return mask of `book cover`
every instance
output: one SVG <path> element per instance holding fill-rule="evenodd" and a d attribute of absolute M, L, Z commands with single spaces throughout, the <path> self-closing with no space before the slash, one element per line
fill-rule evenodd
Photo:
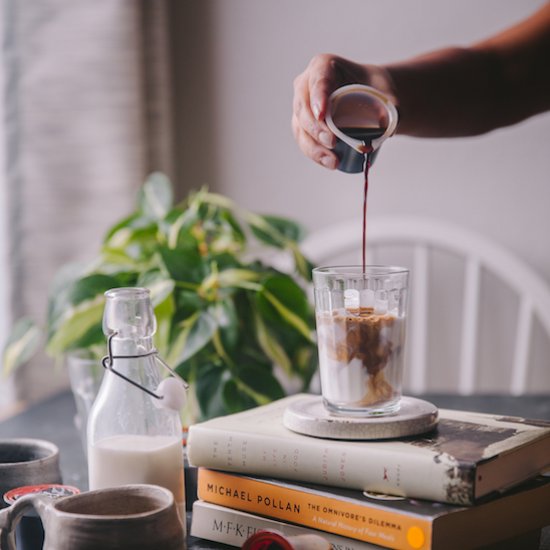
<path fill-rule="evenodd" d="M 287 536 L 293 536 L 307 534 L 318 534 L 324 537 L 332 546 L 332 550 L 382 550 L 381 546 L 347 538 L 296 525 L 291 524 L 233 509 L 201 501 L 194 501 L 190 534 L 196 537 L 233 546 L 240 548 L 249 537 L 259 530 L 276 530 Z"/>
<path fill-rule="evenodd" d="M 542 476 L 529 481 L 507 494 L 470 507 L 460 506 L 421 500 L 373 495 L 357 491 L 243 475 L 200 468 L 198 474 L 198 496 L 203 501 L 276 519 L 390 548 L 413 550 L 464 550 L 482 547 L 537 530 L 550 524 L 550 479 Z"/>
<path fill-rule="evenodd" d="M 427 434 L 402 440 L 380 441 L 350 441 L 321 439 L 295 433 L 284 427 L 282 420 L 287 405 L 297 399 L 316 399 L 316 396 L 298 394 L 254 409 L 209 420 L 189 427 L 188 458 L 191 465 L 369 491 L 467 505 L 491 493 L 505 490 L 534 476 L 550 465 L 550 422 L 442 409 L 437 429 Z"/>

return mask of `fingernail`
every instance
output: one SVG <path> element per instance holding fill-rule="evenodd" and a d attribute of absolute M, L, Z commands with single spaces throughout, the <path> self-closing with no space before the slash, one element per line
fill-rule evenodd
<path fill-rule="evenodd" d="M 334 170 L 336 167 L 336 161 L 333 157 L 329 156 L 322 156 L 320 160 L 321 164 L 325 167 L 329 169 Z"/>
<path fill-rule="evenodd" d="M 312 110 L 314 115 L 317 120 L 319 120 L 320 116 L 320 108 L 318 104 L 313 104 L 312 106 Z"/>
<path fill-rule="evenodd" d="M 333 146 L 333 140 L 332 136 L 328 133 L 324 131 L 320 132 L 318 138 L 321 144 L 328 148 L 332 148 Z"/>

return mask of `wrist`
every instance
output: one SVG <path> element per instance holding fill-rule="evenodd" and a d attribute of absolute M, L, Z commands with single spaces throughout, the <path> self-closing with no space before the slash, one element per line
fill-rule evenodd
<path fill-rule="evenodd" d="M 398 101 L 395 84 L 392 76 L 389 70 L 385 66 L 371 65 L 367 64 L 362 66 L 364 75 L 362 84 L 368 85 L 382 92 L 396 105 Z"/>

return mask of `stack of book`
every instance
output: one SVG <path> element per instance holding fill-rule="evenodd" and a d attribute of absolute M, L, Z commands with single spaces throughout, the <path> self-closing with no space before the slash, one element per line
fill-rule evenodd
<path fill-rule="evenodd" d="M 316 397 L 299 394 L 251 410 L 207 421 L 190 427 L 187 448 L 189 464 L 198 467 L 197 491 L 198 499 L 193 506 L 191 535 L 239 547 L 258 529 L 274 529 L 290 535 L 315 531 L 322 534 L 337 549 L 362 549 L 385 548 L 420 550 L 437 549 L 503 548 L 527 550 L 538 547 L 541 528 L 550 525 L 550 478 L 538 475 L 550 467 L 550 423 L 519 418 L 441 409 L 438 428 L 430 433 L 397 441 L 351 441 L 319 439 L 292 432 L 283 426 L 283 415 L 286 407 L 295 400 Z"/>

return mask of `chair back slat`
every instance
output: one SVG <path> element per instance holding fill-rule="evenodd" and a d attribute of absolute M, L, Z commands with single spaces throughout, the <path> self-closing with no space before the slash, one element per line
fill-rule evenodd
<path fill-rule="evenodd" d="M 410 388 L 413 393 L 421 393 L 426 391 L 427 354 L 428 296 L 429 270 L 429 254 L 428 247 L 421 244 L 414 247 L 413 268 L 411 282 L 411 321 L 408 328 L 411 340 L 408 347 L 409 353 L 409 364 Z"/>
<path fill-rule="evenodd" d="M 516 333 L 516 339 L 510 389 L 510 393 L 514 395 L 519 395 L 525 393 L 527 382 L 527 375 L 532 326 L 533 310 L 533 304 L 530 298 L 524 295 L 521 300 L 519 309 Z"/>
<path fill-rule="evenodd" d="M 466 262 L 465 271 L 465 276 L 463 300 L 462 323 L 462 333 L 460 355 L 460 360 L 459 393 L 466 395 L 474 393 L 475 386 L 477 343 L 479 320 L 480 271 L 480 266 L 478 258 L 471 258 Z"/>

